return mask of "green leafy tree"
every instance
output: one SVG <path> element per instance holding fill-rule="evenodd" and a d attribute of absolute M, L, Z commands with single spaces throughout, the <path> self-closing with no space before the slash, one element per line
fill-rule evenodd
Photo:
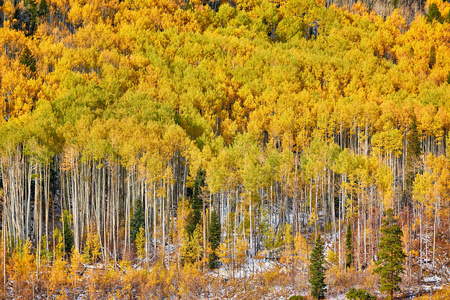
<path fill-rule="evenodd" d="M 131 219 L 130 226 L 130 238 L 132 242 L 134 242 L 138 233 L 140 228 L 145 226 L 145 221 L 144 210 L 142 204 L 140 200 L 136 200 L 135 202 L 135 206 L 133 211 L 133 215 Z"/>
<path fill-rule="evenodd" d="M 209 234 L 209 240 L 211 247 L 212 252 L 209 257 L 209 266 L 212 270 L 213 269 L 217 267 L 219 262 L 219 259 L 216 253 L 216 249 L 218 248 L 220 244 L 221 226 L 218 215 L 214 210 L 211 214 L 211 224 Z"/>
<path fill-rule="evenodd" d="M 350 268 L 352 266 L 353 262 L 353 249 L 352 245 L 353 243 L 351 227 L 350 223 L 349 222 L 347 229 L 345 245 L 346 247 L 346 268 Z"/>
<path fill-rule="evenodd" d="M 386 217 L 381 228 L 381 233 L 382 235 L 380 239 L 378 258 L 376 262 L 376 267 L 372 273 L 380 275 L 381 286 L 380 291 L 389 293 L 388 299 L 393 299 L 393 295 L 395 291 L 400 291 L 399 285 L 402 280 L 400 276 L 404 270 L 403 264 L 406 256 L 403 252 L 401 239 L 403 235 L 402 229 L 398 226 L 392 209 L 388 209 L 386 212 Z"/>
<path fill-rule="evenodd" d="M 325 269 L 324 244 L 319 234 L 315 242 L 315 245 L 312 251 L 310 262 L 309 270 L 310 276 L 309 282 L 311 285 L 311 292 L 312 296 L 316 299 L 325 299 L 325 295 L 327 290 L 325 282 Z"/>

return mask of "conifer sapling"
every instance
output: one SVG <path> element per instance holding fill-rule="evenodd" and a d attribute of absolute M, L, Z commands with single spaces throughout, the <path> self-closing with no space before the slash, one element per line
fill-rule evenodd
<path fill-rule="evenodd" d="M 375 263 L 377 267 L 372 273 L 380 275 L 381 288 L 380 289 L 381 292 L 386 292 L 389 294 L 388 299 L 393 299 L 393 293 L 400 290 L 399 284 L 400 284 L 402 280 L 400 276 L 404 270 L 403 264 L 406 256 L 403 252 L 401 239 L 404 234 L 398 225 L 392 209 L 388 209 L 386 212 L 386 217 L 380 230 L 382 235 L 380 239 L 379 248 L 378 259 Z"/>
<path fill-rule="evenodd" d="M 353 242 L 352 237 L 351 226 L 349 222 L 347 229 L 345 245 L 346 247 L 346 268 L 350 268 L 352 266 L 353 262 L 353 253 L 352 244 Z"/>
<path fill-rule="evenodd" d="M 325 271 L 324 244 L 319 234 L 315 242 L 315 245 L 312 251 L 311 256 L 309 270 L 310 277 L 309 282 L 311 285 L 311 292 L 312 296 L 316 299 L 325 299 L 325 295 L 327 290 L 325 282 Z"/>

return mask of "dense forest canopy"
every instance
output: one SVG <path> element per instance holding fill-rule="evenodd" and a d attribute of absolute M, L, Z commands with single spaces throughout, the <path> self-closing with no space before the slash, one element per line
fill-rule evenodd
<path fill-rule="evenodd" d="M 410 23 L 404 20 L 405 10 L 393 9 L 387 17 L 375 14 L 368 3 L 354 3 L 350 9 L 317 0 L 261 0 L 220 2 L 156 0 L 90 1 L 76 0 L 0 1 L 0 17 L 0 163 L 2 195 L 1 209 L 2 247 L 12 251 L 23 243 L 35 252 L 37 268 L 43 263 L 42 254 L 58 256 L 58 234 L 73 230 L 74 253 L 82 252 L 94 239 L 100 245 L 94 258 L 121 260 L 136 252 L 140 258 L 155 261 L 175 252 L 179 261 L 196 263 L 214 252 L 210 265 L 239 266 L 240 257 L 233 249 L 251 258 L 266 250 L 270 257 L 289 256 L 302 261 L 299 245 L 320 232 L 327 234 L 339 268 L 345 268 L 345 230 L 351 225 L 355 266 L 362 270 L 375 261 L 384 210 L 392 208 L 403 230 L 407 277 L 422 276 L 428 259 L 434 266 L 449 259 L 450 221 L 450 163 L 448 150 L 450 122 L 450 3 L 439 0 L 429 0 Z"/>

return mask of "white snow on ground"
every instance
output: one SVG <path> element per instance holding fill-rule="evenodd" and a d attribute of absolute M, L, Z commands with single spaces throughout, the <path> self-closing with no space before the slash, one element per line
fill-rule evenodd
<path fill-rule="evenodd" d="M 246 277 L 252 274 L 259 274 L 273 270 L 277 264 L 273 261 L 266 259 L 258 259 L 252 258 L 247 260 L 243 267 L 238 270 L 234 269 L 234 278 L 241 278 Z M 217 275 L 221 277 L 228 278 L 226 277 L 232 276 L 232 270 L 223 266 L 219 268 Z"/>
<path fill-rule="evenodd" d="M 326 299 L 333 300 L 345 300 L 347 299 L 345 295 L 346 294 L 340 294 L 338 295 L 333 297 L 329 297 Z"/>
<path fill-rule="evenodd" d="M 439 276 L 435 275 L 436 276 L 424 277 L 423 280 L 425 283 L 430 282 L 440 282 L 441 280 L 441 278 Z"/>

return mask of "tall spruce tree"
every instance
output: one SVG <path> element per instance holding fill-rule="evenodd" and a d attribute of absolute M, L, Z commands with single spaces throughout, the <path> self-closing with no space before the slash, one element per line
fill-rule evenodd
<path fill-rule="evenodd" d="M 63 214 L 61 217 L 61 221 L 63 226 L 63 232 L 62 232 L 64 239 L 64 250 L 65 254 L 69 256 L 71 254 L 73 246 L 74 246 L 73 235 L 72 229 L 71 227 L 73 220 L 72 214 L 68 213 L 70 212 L 64 209 Z"/>
<path fill-rule="evenodd" d="M 144 228 L 145 226 L 145 221 L 144 210 L 142 204 L 140 200 L 136 200 L 133 212 L 133 215 L 130 222 L 130 239 L 133 243 L 134 242 L 138 233 L 140 228 Z"/>
<path fill-rule="evenodd" d="M 443 23 L 444 20 L 439 10 L 438 6 L 434 3 L 432 3 L 429 7 L 427 15 L 425 16 L 427 21 L 429 22 L 433 22 L 435 20 L 441 23 Z"/>
<path fill-rule="evenodd" d="M 352 245 L 353 243 L 351 227 L 350 223 L 349 222 L 347 229 L 345 245 L 346 247 L 346 268 L 350 268 L 352 266 L 353 262 L 353 249 Z"/>
<path fill-rule="evenodd" d="M 203 201 L 201 197 L 201 189 L 205 184 L 205 176 L 206 174 L 204 170 L 199 169 L 196 176 L 191 197 L 189 199 L 189 205 L 192 210 L 187 218 L 187 224 L 185 228 L 187 233 L 190 238 L 193 234 L 197 226 L 201 219 L 201 214 L 203 206 Z"/>
<path fill-rule="evenodd" d="M 46 0 L 41 0 L 39 4 L 38 13 L 39 17 L 44 17 L 48 15 L 49 11 L 49 9 Z"/>
<path fill-rule="evenodd" d="M 325 271 L 324 244 L 319 234 L 315 242 L 315 245 L 312 251 L 310 262 L 309 270 L 310 276 L 309 282 L 311 285 L 311 292 L 312 296 L 316 299 L 325 299 L 325 295 L 327 290 L 325 282 Z"/>
<path fill-rule="evenodd" d="M 37 22 L 36 18 L 38 15 L 36 4 L 34 0 L 25 0 L 24 2 L 25 10 L 23 16 L 24 16 L 24 20 L 26 32 L 25 32 L 27 36 L 33 35 L 37 28 Z"/>
<path fill-rule="evenodd" d="M 28 47 L 26 46 L 25 46 L 21 54 L 20 59 L 20 63 L 23 65 L 27 66 L 32 73 L 34 73 L 36 70 L 36 61 L 32 53 Z"/>
<path fill-rule="evenodd" d="M 400 276 L 404 270 L 403 264 L 406 256 L 403 252 L 401 238 L 403 236 L 403 232 L 398 225 L 392 209 L 388 209 L 386 212 L 386 217 L 380 230 L 382 235 L 380 239 L 379 248 L 378 259 L 376 262 L 377 269 L 376 267 L 372 273 L 380 275 L 381 286 L 380 291 L 389 293 L 388 299 L 393 299 L 393 293 L 400 290 L 399 284 L 400 284 L 402 280 Z"/>
<path fill-rule="evenodd" d="M 430 48 L 429 59 L 429 68 L 432 69 L 436 63 L 436 49 L 434 45 L 433 44 Z"/>
<path fill-rule="evenodd" d="M 420 138 L 417 126 L 417 121 L 415 116 L 413 114 L 411 125 L 408 133 L 406 137 L 407 139 L 407 149 L 405 174 L 405 188 L 403 192 L 404 194 L 404 205 L 410 208 L 410 204 L 412 199 L 412 189 L 414 182 L 415 177 L 421 168 L 420 167 L 421 160 L 420 157 L 422 153 Z"/>
<path fill-rule="evenodd" d="M 217 267 L 219 262 L 218 257 L 216 253 L 216 249 L 218 248 L 220 244 L 221 226 L 219 218 L 216 212 L 214 210 L 211 214 L 211 222 L 209 234 L 209 241 L 211 246 L 212 252 L 209 257 L 209 266 L 212 270 L 213 269 Z"/>

